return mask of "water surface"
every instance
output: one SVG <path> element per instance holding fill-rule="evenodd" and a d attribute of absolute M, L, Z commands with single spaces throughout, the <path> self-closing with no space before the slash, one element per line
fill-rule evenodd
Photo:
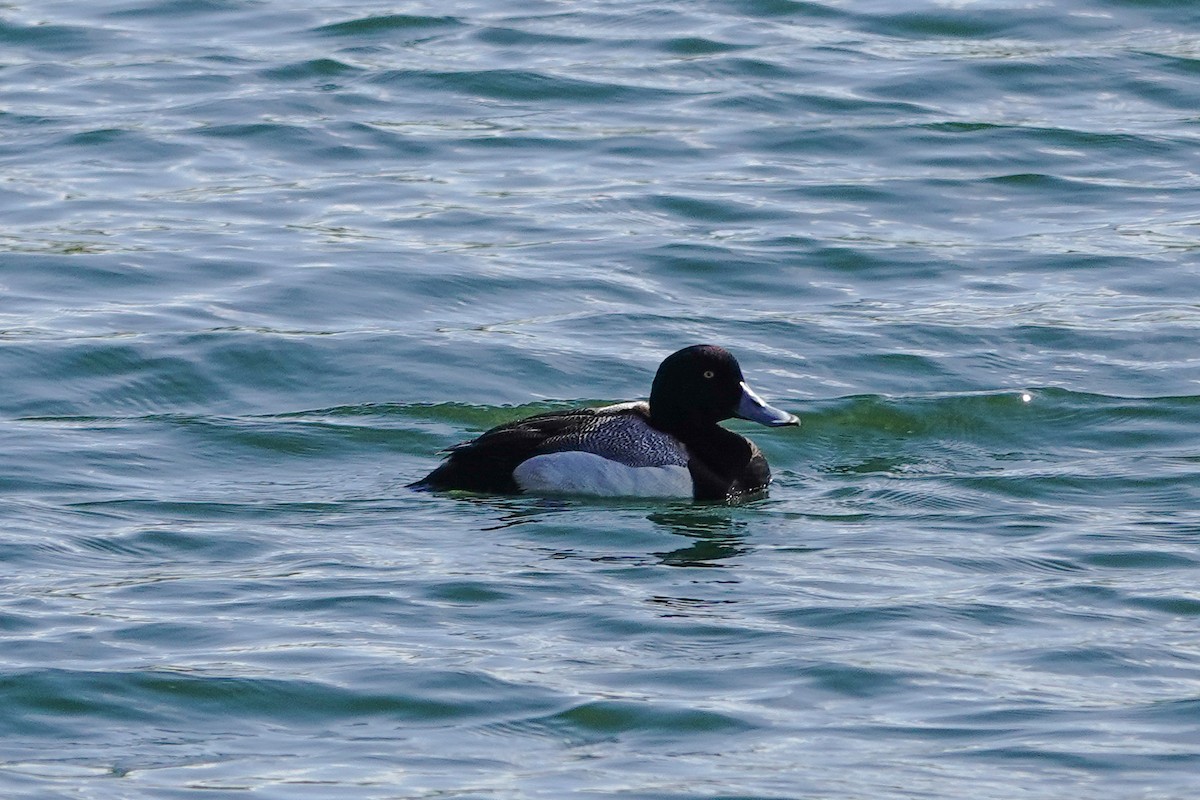
<path fill-rule="evenodd" d="M 1167 1 L 973 2 L 428 3 L 104 1 L 6 4 L 0 11 L 0 376 L 0 565 L 0 788 L 10 798 L 330 797 L 937 798 L 1192 797 L 1200 786 L 1200 388 L 1199 6 Z M 798 431 L 729 423 L 765 450 L 777 477 L 769 499 L 737 507 L 412 494 L 403 486 L 434 467 L 438 450 L 524 413 L 643 397 L 660 358 L 700 340 L 729 346 L 761 394 L 804 419 Z"/>

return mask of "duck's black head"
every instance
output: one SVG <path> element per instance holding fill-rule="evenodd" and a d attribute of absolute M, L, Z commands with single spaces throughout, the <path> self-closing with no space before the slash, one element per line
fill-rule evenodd
<path fill-rule="evenodd" d="M 768 405 L 752 391 L 745 382 L 740 366 L 732 354 L 720 347 L 712 345 L 694 345 L 675 352 L 662 362 L 653 381 L 650 398 L 651 421 L 660 429 L 668 431 L 698 430 L 736 416 L 771 426 L 800 424 L 797 417 Z"/>

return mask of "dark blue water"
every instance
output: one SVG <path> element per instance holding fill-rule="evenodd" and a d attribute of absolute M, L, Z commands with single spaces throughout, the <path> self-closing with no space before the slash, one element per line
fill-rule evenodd
<path fill-rule="evenodd" d="M 10 2 L 0 10 L 0 790 L 10 798 L 564 798 L 1192 798 L 1200 788 L 1200 8 L 1184 0 L 1009 2 L 378 3 L 374 2 Z M 733 349 L 758 391 L 805 421 L 798 431 L 729 423 L 766 451 L 776 477 L 769 499 L 737 507 L 413 494 L 403 487 L 437 464 L 438 450 L 524 413 L 643 397 L 663 355 L 702 340 Z"/>

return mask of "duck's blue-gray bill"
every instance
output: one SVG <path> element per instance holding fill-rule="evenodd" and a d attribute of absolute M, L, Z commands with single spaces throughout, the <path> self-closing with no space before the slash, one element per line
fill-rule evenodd
<path fill-rule="evenodd" d="M 799 425 L 800 421 L 798 417 L 782 410 L 773 407 L 768 404 L 751 389 L 746 383 L 741 383 L 742 394 L 736 413 L 738 417 L 769 426 Z"/>

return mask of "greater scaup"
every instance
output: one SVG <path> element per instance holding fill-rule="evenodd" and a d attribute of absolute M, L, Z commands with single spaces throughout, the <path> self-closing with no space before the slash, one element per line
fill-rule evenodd
<path fill-rule="evenodd" d="M 764 492 L 771 479 L 767 461 L 755 443 L 716 424 L 734 416 L 770 426 L 799 425 L 798 417 L 766 404 L 746 383 L 737 360 L 725 348 L 697 344 L 674 353 L 662 362 L 653 381 L 649 401 L 545 413 L 500 425 L 467 442 L 452 447 L 445 461 L 412 488 L 509 494 L 674 497 L 726 501 Z"/>

